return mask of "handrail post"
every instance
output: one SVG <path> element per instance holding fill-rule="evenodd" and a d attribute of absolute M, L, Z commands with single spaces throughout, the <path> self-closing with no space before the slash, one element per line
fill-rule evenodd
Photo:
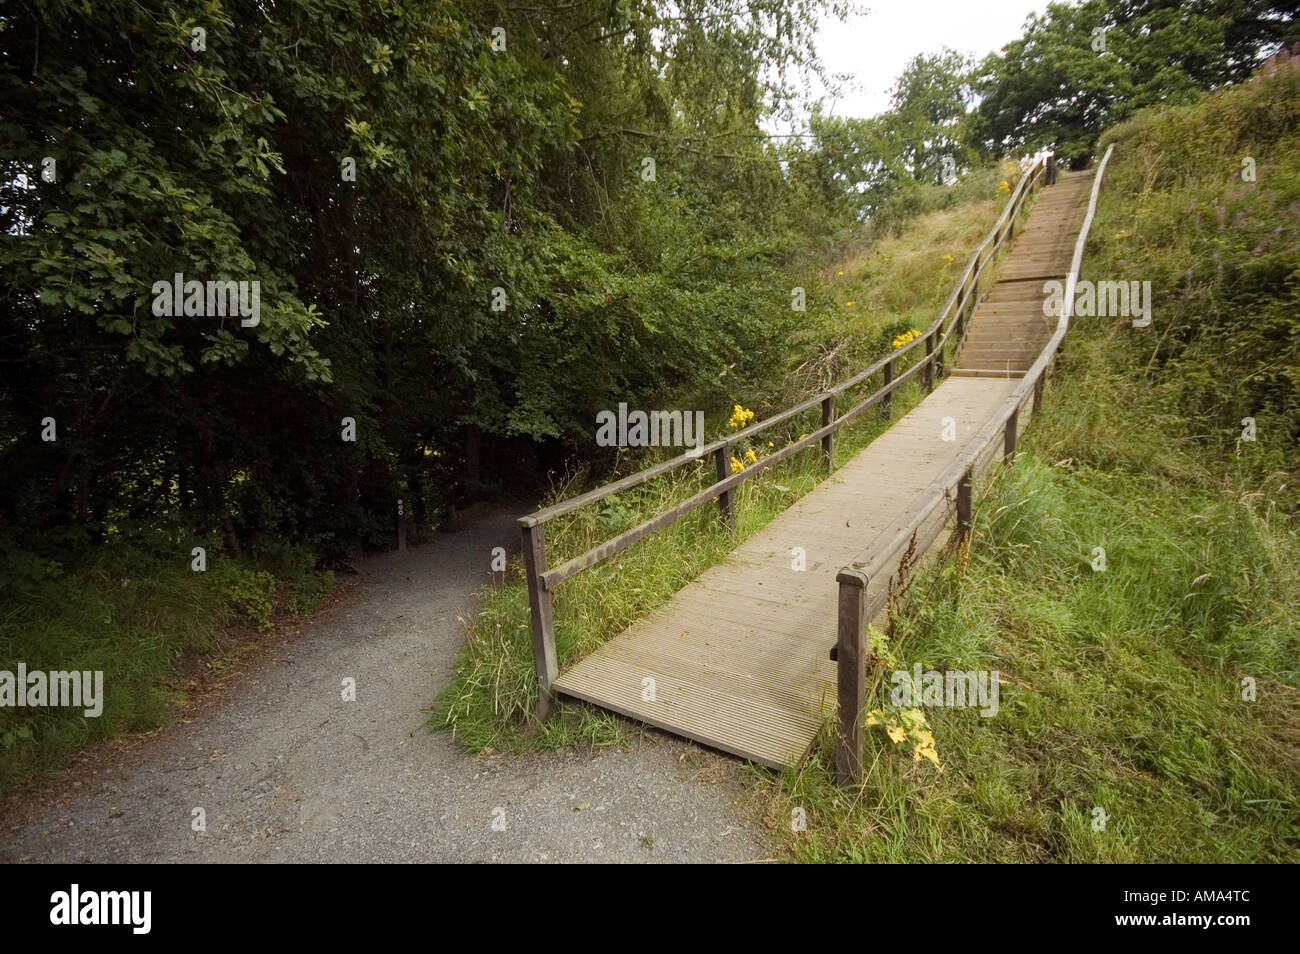
<path fill-rule="evenodd" d="M 530 606 L 530 619 L 539 696 L 535 717 L 539 722 L 548 718 L 555 705 L 553 685 L 558 676 L 551 594 L 542 584 L 541 577 L 547 571 L 547 560 L 544 527 L 540 524 L 534 526 L 522 526 L 521 531 Z"/>
<path fill-rule="evenodd" d="M 964 335 L 964 313 L 969 299 L 972 294 L 972 290 L 968 281 L 964 279 L 962 285 L 962 289 L 959 302 L 955 311 L 954 328 L 957 340 L 958 348 Z M 973 271 L 971 275 L 973 279 Z"/>
<path fill-rule="evenodd" d="M 972 472 L 968 469 L 958 484 L 956 505 L 957 529 L 957 537 L 959 545 L 967 542 L 970 536 L 972 513 Z"/>
<path fill-rule="evenodd" d="M 838 590 L 838 625 L 836 653 L 838 671 L 837 684 L 837 733 L 835 757 L 837 780 L 841 786 L 861 781 L 865 740 L 864 714 L 867 648 L 864 644 L 865 618 L 865 582 L 861 580 L 840 578 Z"/>
<path fill-rule="evenodd" d="M 715 451 L 715 465 L 716 475 L 719 482 L 727 479 L 730 475 L 730 444 L 725 444 Z M 718 496 L 720 512 L 728 528 L 734 528 L 735 524 L 734 506 L 734 490 L 728 489 Z"/>
<path fill-rule="evenodd" d="M 1004 444 L 1004 460 L 1011 460 L 1015 454 L 1017 439 L 1019 406 L 1010 415 L 1005 425 Z"/>
<path fill-rule="evenodd" d="M 934 337 L 933 333 L 926 336 L 925 343 L 926 357 L 925 359 L 926 363 L 923 378 L 927 393 L 932 392 L 934 385 L 934 365 L 932 359 L 934 348 Z"/>
<path fill-rule="evenodd" d="M 892 383 L 894 376 L 894 358 L 891 356 L 884 366 L 883 371 L 883 382 L 882 386 L 886 387 Z M 881 405 L 883 412 L 883 416 L 888 420 L 892 415 L 892 397 L 893 391 L 889 390 L 884 396 L 881 401 Z"/>
<path fill-rule="evenodd" d="M 1045 375 L 1041 373 L 1034 385 L 1033 392 L 1033 397 L 1032 412 L 1035 416 L 1039 412 L 1042 401 Z"/>
<path fill-rule="evenodd" d="M 831 393 L 823 400 L 821 406 L 821 424 L 823 428 L 831 424 L 834 419 L 835 394 Z M 822 449 L 825 456 L 828 469 L 834 470 L 834 432 L 825 435 L 822 439 Z"/>

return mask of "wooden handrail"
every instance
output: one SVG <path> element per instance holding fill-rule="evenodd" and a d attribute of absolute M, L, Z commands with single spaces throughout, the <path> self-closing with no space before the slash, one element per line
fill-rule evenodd
<path fill-rule="evenodd" d="M 610 540 L 575 557 L 560 566 L 538 575 L 544 589 L 552 589 L 562 581 L 633 544 L 655 530 L 672 523 L 681 516 L 734 488 L 747 479 L 804 449 L 813 446 L 879 402 L 887 394 L 901 386 L 925 367 L 924 361 L 918 363 L 831 422 L 750 465 L 745 470 L 718 481 L 684 501 Z"/>
<path fill-rule="evenodd" d="M 904 355 L 922 342 L 924 337 L 918 337 L 852 377 L 786 410 L 703 446 L 602 486 L 586 493 L 519 518 L 519 526 L 536 526 L 604 499 L 609 496 L 640 485 L 655 477 L 707 456 L 752 435 L 771 428 L 819 405 L 828 397 L 832 397 L 851 389 Z"/>
<path fill-rule="evenodd" d="M 922 555 L 941 532 L 946 520 L 931 528 L 923 540 L 919 535 L 938 510 L 957 501 L 958 537 L 962 539 L 969 534 L 970 486 L 974 479 L 977 461 L 1002 437 L 1005 457 L 1013 457 L 1020 409 L 1032 397 L 1035 412 L 1038 408 L 1043 381 L 1066 335 L 1074 308 L 1074 295 L 1085 246 L 1095 214 L 1103 176 L 1115 146 L 1109 146 L 1096 172 L 1087 211 L 1078 236 L 1066 282 L 1063 306 L 1054 333 L 1022 379 L 968 444 L 874 541 L 838 573 L 839 595 L 838 633 L 834 655 L 838 662 L 836 766 L 838 779 L 843 785 L 861 780 L 862 756 L 865 739 L 862 712 L 865 702 L 865 662 L 869 649 L 864 642 L 865 627 L 885 606 L 891 593 L 888 586 L 867 597 L 868 584 L 882 575 L 892 579 L 893 571 L 886 570 L 904 548 Z"/>
<path fill-rule="evenodd" d="M 797 405 L 727 436 L 577 496 L 518 518 L 519 526 L 536 526 L 641 484 L 670 471 L 705 457 L 721 448 L 772 427 L 816 406 L 827 398 L 851 389 L 923 343 L 952 313 L 954 307 L 965 304 L 966 296 L 973 293 L 981 273 L 989 261 L 976 265 L 977 260 L 1002 229 L 1009 216 L 1019 213 L 1025 191 L 1037 183 L 1044 173 L 1044 161 L 1040 158 L 1022 177 L 998 220 L 972 255 L 957 285 L 937 317 L 916 339 L 880 359 L 862 371 Z"/>
<path fill-rule="evenodd" d="M 580 495 L 519 518 L 530 603 L 530 616 L 539 689 L 538 718 L 545 718 L 553 703 L 552 686 L 557 674 L 550 592 L 561 582 L 611 556 L 714 499 L 718 499 L 724 516 L 731 520 L 731 492 L 744 481 L 820 441 L 828 460 L 833 467 L 833 434 L 869 408 L 889 399 L 896 389 L 923 372 L 927 390 L 933 390 L 936 366 L 943 375 L 945 348 L 956 327 L 958 348 L 965 335 L 961 316 L 973 303 L 981 278 L 1012 233 L 1016 218 L 1047 171 L 1048 160 L 1040 156 L 1021 177 L 995 224 L 970 257 L 958 283 L 935 319 L 917 338 L 836 385 L 785 410 L 733 433 Z M 712 455 L 715 460 L 717 480 L 703 491 L 548 571 L 544 525 L 549 521 Z M 727 474 L 730 449 L 736 442 L 778 425 L 821 405 L 823 426 L 736 473 Z M 834 413 L 835 398 L 883 372 L 883 385 L 837 418 Z M 914 349 L 924 346 L 927 353 L 903 373 L 895 376 L 896 363 Z"/>

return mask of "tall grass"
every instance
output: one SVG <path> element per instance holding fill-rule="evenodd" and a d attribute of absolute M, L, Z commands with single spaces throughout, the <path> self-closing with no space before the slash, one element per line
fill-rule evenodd
<path fill-rule="evenodd" d="M 1106 134 L 1101 146 L 1115 141 L 1119 157 L 1108 187 L 1127 201 L 1106 204 L 1096 222 L 1093 262 L 1099 277 L 1115 280 L 1149 280 L 1153 290 L 1153 326 L 1129 359 L 1163 397 L 1158 412 L 1188 421 L 1185 436 L 1203 446 L 1217 459 L 1233 458 L 1234 469 L 1260 477 L 1283 474 L 1268 490 L 1288 511 L 1300 507 L 1300 475 L 1294 450 L 1300 438 L 1300 155 L 1300 59 L 1280 57 L 1250 81 L 1211 94 L 1192 107 L 1147 110 Z M 1257 441 L 1238 456 L 1242 418 L 1256 418 Z"/>

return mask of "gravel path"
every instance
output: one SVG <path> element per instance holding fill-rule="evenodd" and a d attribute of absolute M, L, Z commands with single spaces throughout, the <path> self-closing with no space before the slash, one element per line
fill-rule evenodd
<path fill-rule="evenodd" d="M 487 581 L 491 547 L 517 541 L 512 512 L 493 512 L 424 546 L 375 558 L 362 565 L 355 590 L 282 639 L 272 639 L 212 704 L 185 711 L 172 727 L 85 758 L 44 791 L 8 802 L 0 829 L 0 861 L 120 862 L 747 861 L 766 857 L 766 841 L 737 803 L 743 793 L 734 761 L 655 733 L 642 733 L 628 753 L 618 749 L 519 758 L 471 759 L 445 734 L 426 731 L 423 708 L 449 679 L 476 588 Z M 356 702 L 341 700 L 343 678 L 356 679 Z M 192 831 L 195 808 L 203 808 L 207 831 Z"/>

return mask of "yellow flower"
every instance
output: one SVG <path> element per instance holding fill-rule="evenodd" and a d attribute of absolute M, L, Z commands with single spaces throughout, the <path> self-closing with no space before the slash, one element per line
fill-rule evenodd
<path fill-rule="evenodd" d="M 735 429 L 741 428 L 754 417 L 754 411 L 745 409 L 741 405 L 737 404 L 733 406 L 733 412 L 728 422 L 729 426 Z"/>
<path fill-rule="evenodd" d="M 839 271 L 838 272 L 838 276 L 842 277 L 844 274 L 845 273 L 841 270 Z"/>
<path fill-rule="evenodd" d="M 922 335 L 919 331 L 913 329 L 899 335 L 892 341 L 892 348 L 896 350 L 902 347 Z"/>
<path fill-rule="evenodd" d="M 774 447 L 774 443 L 770 441 L 769 441 L 767 445 L 770 448 Z"/>
<path fill-rule="evenodd" d="M 745 468 L 735 456 L 731 456 L 730 461 L 731 473 L 735 474 L 740 472 Z"/>
<path fill-rule="evenodd" d="M 878 708 L 865 713 L 863 722 L 867 726 L 881 726 L 890 740 L 912 754 L 914 763 L 918 763 L 923 758 L 934 764 L 938 771 L 943 772 L 934 737 L 923 711 L 917 708 L 886 711 Z"/>
<path fill-rule="evenodd" d="M 745 451 L 744 460 L 747 465 L 751 465 L 757 462 L 757 456 L 752 448 Z"/>
<path fill-rule="evenodd" d="M 999 186 L 999 191 L 1009 191 L 1010 188 L 1009 183 L 1004 179 Z"/>
<path fill-rule="evenodd" d="M 845 307 L 850 307 L 854 306 L 855 302 L 853 301 L 847 301 Z"/>
<path fill-rule="evenodd" d="M 953 256 L 949 255 L 944 255 L 943 258 L 946 264 L 950 264 L 954 261 Z"/>

